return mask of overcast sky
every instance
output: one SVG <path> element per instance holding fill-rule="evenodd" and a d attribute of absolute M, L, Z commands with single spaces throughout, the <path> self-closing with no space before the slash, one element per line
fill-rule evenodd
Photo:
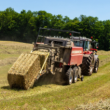
<path fill-rule="evenodd" d="M 84 15 L 89 16 L 98 17 L 99 20 L 106 20 L 110 19 L 110 0 L 0 0 L 0 11 L 2 11 L 9 7 L 13 8 L 15 11 L 20 13 L 23 9 L 27 11 L 29 10 L 33 11 L 37 11 L 44 10 L 47 12 L 52 14 L 55 15 L 61 14 L 64 18 L 64 16 L 68 16 L 70 19 L 74 19 L 75 17 L 79 17 L 80 15 Z"/>

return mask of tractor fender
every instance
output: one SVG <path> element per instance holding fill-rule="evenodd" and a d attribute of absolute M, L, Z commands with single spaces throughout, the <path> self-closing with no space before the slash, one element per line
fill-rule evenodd
<path fill-rule="evenodd" d="M 94 55 L 94 59 L 96 63 L 98 56 L 98 55 Z"/>

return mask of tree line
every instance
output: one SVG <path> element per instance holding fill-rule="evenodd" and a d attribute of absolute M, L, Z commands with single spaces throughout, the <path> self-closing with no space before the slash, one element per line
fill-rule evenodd
<path fill-rule="evenodd" d="M 81 36 L 85 36 L 89 38 L 90 38 L 92 35 L 94 39 L 99 42 L 99 49 L 105 50 L 109 50 L 110 48 L 110 20 L 101 21 L 96 17 L 82 15 L 81 14 L 79 18 L 75 17 L 74 19 L 71 19 L 67 16 L 63 17 L 62 15 L 53 15 L 50 13 L 45 12 L 47 11 L 35 11 L 33 12 L 29 10 L 29 11 L 22 10 L 20 13 L 18 13 L 11 8 L 8 8 L 4 11 L 0 11 L 0 40 L 9 40 L 25 42 L 30 42 L 35 41 L 36 37 L 38 33 L 39 27 L 50 28 L 61 29 L 65 30 L 69 30 L 81 32 Z M 58 34 L 62 36 L 62 34 L 60 33 Z M 66 34 L 68 34 L 67 32 Z"/>

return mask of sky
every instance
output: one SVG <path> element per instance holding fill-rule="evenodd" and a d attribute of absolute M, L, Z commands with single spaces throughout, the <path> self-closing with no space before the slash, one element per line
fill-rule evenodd
<path fill-rule="evenodd" d="M 102 21 L 107 20 L 109 20 L 110 18 L 110 0 L 0 0 L 0 11 L 4 11 L 5 9 L 10 7 L 14 9 L 16 12 L 20 13 L 23 9 L 27 11 L 30 10 L 33 12 L 34 11 L 38 11 L 42 10 L 52 14 L 52 15 L 56 15 L 61 14 L 64 18 L 64 16 L 68 16 L 70 19 L 74 19 L 76 17 L 80 18 L 80 15 L 92 16 L 93 17 L 98 17 L 98 19 Z"/>

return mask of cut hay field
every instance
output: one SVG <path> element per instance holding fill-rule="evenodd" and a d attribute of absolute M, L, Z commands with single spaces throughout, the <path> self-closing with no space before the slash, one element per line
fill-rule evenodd
<path fill-rule="evenodd" d="M 85 76 L 83 82 L 79 81 L 76 83 L 71 85 L 63 86 L 65 85 L 52 84 L 51 79 L 47 82 L 45 81 L 41 81 L 32 88 L 26 91 L 27 90 L 10 89 L 7 80 L 7 73 L 9 69 L 16 60 L 21 53 L 25 53 L 30 52 L 33 46 L 30 44 L 16 42 L 6 41 L 0 41 L 0 110 L 86 110 L 84 109 L 91 110 L 96 110 L 100 108 L 105 109 L 110 109 L 110 51 L 100 51 L 98 52 L 100 60 L 100 67 L 98 73 L 93 73 L 93 75 L 91 76 Z"/>

